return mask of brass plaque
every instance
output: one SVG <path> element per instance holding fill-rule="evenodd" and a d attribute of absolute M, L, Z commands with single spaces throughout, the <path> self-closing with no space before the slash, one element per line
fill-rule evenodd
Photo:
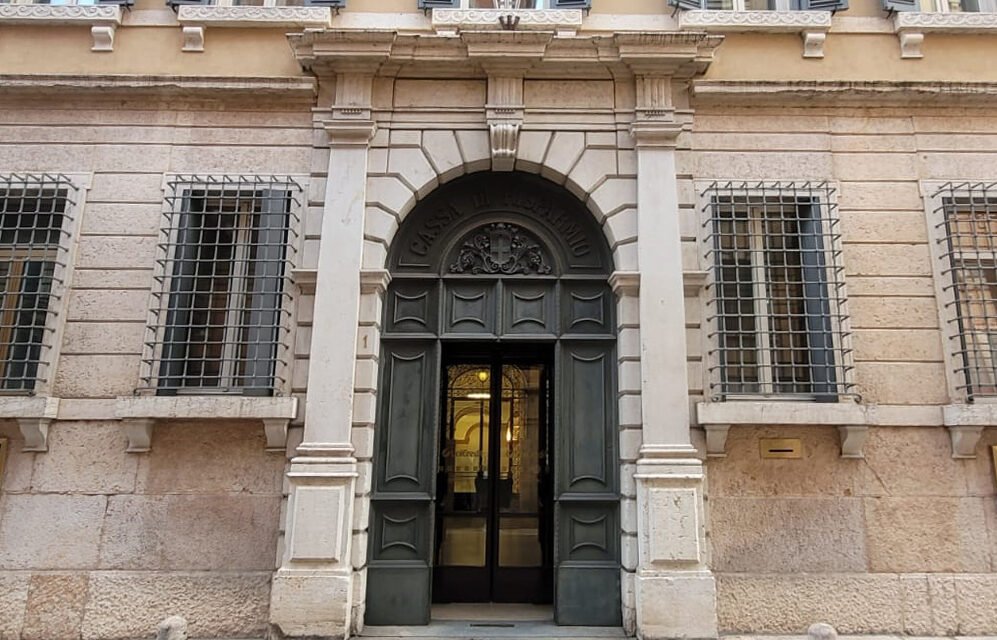
<path fill-rule="evenodd" d="M 0 489 L 2 489 L 4 477 L 6 459 L 8 450 L 8 438 L 0 438 Z"/>
<path fill-rule="evenodd" d="M 802 444 L 800 438 L 760 438 L 760 452 L 761 458 L 771 458 L 794 459 L 802 458 Z"/>

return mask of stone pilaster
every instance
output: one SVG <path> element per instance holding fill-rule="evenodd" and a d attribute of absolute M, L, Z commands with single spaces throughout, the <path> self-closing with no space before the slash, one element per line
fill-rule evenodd
<path fill-rule="evenodd" d="M 289 489 L 283 558 L 273 581 L 270 619 L 287 636 L 348 637 L 352 601 L 351 528 L 357 465 L 351 440 L 358 317 L 360 307 L 364 212 L 368 146 L 375 129 L 368 108 L 372 75 L 342 74 L 337 78 L 337 96 L 333 120 L 324 123 L 331 145 L 322 224 L 322 242 L 319 250 L 314 314 L 323 321 L 314 327 L 309 360 L 309 380 L 303 440 L 288 470 Z"/>
<path fill-rule="evenodd" d="M 715 580 L 707 564 L 703 497 L 704 481 L 703 464 L 691 443 L 690 432 L 683 281 L 675 156 L 675 143 L 682 126 L 674 121 L 669 78 L 638 75 L 637 118 L 631 130 L 636 141 L 638 161 L 638 259 L 640 270 L 639 306 L 640 326 L 654 329 L 640 332 L 641 352 L 642 443 L 636 470 L 637 495 L 638 565 L 635 579 L 637 632 L 642 639 L 717 637 Z"/>

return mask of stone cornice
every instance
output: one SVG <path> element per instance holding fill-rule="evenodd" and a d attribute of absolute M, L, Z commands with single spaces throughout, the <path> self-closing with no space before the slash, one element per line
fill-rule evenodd
<path fill-rule="evenodd" d="M 224 27 L 321 27 L 330 25 L 331 11 L 330 7 L 307 6 L 279 6 L 273 7 L 251 6 L 181 5 L 178 10 L 177 21 L 182 24 L 197 24 Z"/>
<path fill-rule="evenodd" d="M 629 72 L 640 75 L 649 73 L 687 78 L 703 72 L 710 63 L 723 36 L 698 32 L 623 32 L 611 34 L 556 34 L 552 31 L 469 31 L 454 35 L 403 33 L 390 30 L 361 32 L 339 29 L 312 29 L 288 35 L 298 61 L 304 68 L 322 76 L 345 73 L 393 75 L 403 69 L 421 74 L 428 71 L 435 77 L 500 74 L 502 65 L 515 67 L 517 73 L 547 77 L 553 74 L 569 74 L 573 77 L 613 77 Z"/>
<path fill-rule="evenodd" d="M 129 97 L 189 97 L 193 99 L 207 97 L 216 100 L 230 98 L 244 99 L 247 95 L 258 99 L 279 99 L 283 102 L 294 101 L 313 103 L 316 92 L 315 80 L 309 77 L 235 78 L 230 77 L 218 78 L 213 77 L 121 75 L 61 74 L 0 74 L 0 89 L 5 97 L 16 96 L 43 96 L 72 93 L 91 95 L 96 99 L 120 99 L 123 95 Z"/>
<path fill-rule="evenodd" d="M 683 129 L 682 124 L 674 121 L 637 121 L 632 124 L 630 132 L 634 139 L 638 148 L 645 147 L 676 148 L 677 139 Z"/>
<path fill-rule="evenodd" d="M 0 24 L 34 23 L 43 22 L 47 24 L 86 24 L 105 23 L 120 24 L 121 18 L 121 7 L 116 5 L 60 5 L 38 4 L 0 4 Z"/>
<path fill-rule="evenodd" d="M 342 120 L 329 120 L 324 122 L 324 126 L 330 141 L 330 147 L 364 147 L 368 145 L 376 130 L 376 124 L 369 120 L 354 120 L 344 119 Z"/>
<path fill-rule="evenodd" d="M 867 104 L 888 105 L 947 104 L 992 105 L 997 97 L 997 83 L 969 83 L 955 82 L 827 81 L 806 80 L 792 81 L 728 81 L 699 79 L 693 81 L 692 92 L 694 105 L 737 102 L 751 104 L 806 104 L 825 103 L 839 105 Z"/>

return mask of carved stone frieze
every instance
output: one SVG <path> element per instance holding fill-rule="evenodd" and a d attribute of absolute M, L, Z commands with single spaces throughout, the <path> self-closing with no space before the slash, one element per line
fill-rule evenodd
<path fill-rule="evenodd" d="M 791 32 L 806 28 L 831 28 L 831 12 L 827 11 L 734 11 L 712 10 L 693 10 L 682 12 L 679 17 L 680 25 L 683 29 L 699 29 L 709 31 L 734 31 L 749 30 L 754 31 Z"/>
<path fill-rule="evenodd" d="M 65 22 L 69 23 L 86 22 L 94 23 L 99 22 L 111 22 L 115 24 L 120 24 L 121 16 L 121 10 L 119 6 L 113 5 L 61 5 L 39 4 L 0 4 L 0 21 L 5 23 L 24 21 L 28 22 L 41 21 L 52 23 Z"/>
<path fill-rule="evenodd" d="M 329 7 L 307 6 L 276 6 L 272 7 L 252 6 L 181 5 L 178 10 L 178 21 L 182 24 L 196 23 L 215 26 L 232 27 L 314 26 L 329 26 L 331 18 L 331 11 Z"/>
<path fill-rule="evenodd" d="M 906 29 L 941 32 L 947 31 L 968 33 L 969 32 L 987 32 L 997 30 L 997 13 L 975 12 L 930 13 L 914 12 L 897 12 L 894 17 L 894 27 L 897 32 Z"/>
<path fill-rule="evenodd" d="M 489 30 L 502 29 L 576 31 L 582 27 L 583 15 L 582 10 L 494 9 L 443 9 L 437 8 L 433 10 L 432 23 L 435 30 L 442 32 L 454 32 L 472 30 Z"/>
<path fill-rule="evenodd" d="M 529 274 L 546 275 L 552 273 L 552 268 L 546 251 L 534 236 L 515 225 L 504 223 L 492 223 L 473 232 L 461 245 L 456 259 L 449 267 L 450 273 L 511 275 L 518 274 Z"/>

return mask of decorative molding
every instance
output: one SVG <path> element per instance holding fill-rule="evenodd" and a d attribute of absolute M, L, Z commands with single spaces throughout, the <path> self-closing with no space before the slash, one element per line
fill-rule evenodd
<path fill-rule="evenodd" d="M 367 147 L 376 130 L 376 123 L 369 120 L 331 120 L 324 122 L 324 127 L 329 138 L 331 147 Z"/>
<path fill-rule="evenodd" d="M 181 50 L 185 52 L 204 52 L 204 26 L 196 26 L 186 25 L 182 27 L 182 46 Z"/>
<path fill-rule="evenodd" d="M 981 437 L 984 428 L 990 426 L 997 426 L 997 405 L 985 403 L 975 404 L 955 404 L 943 406 L 943 421 L 949 432 L 951 440 L 953 458 L 976 458 L 975 449 Z"/>
<path fill-rule="evenodd" d="M 488 102 L 486 106 L 486 115 L 489 127 L 492 164 L 492 169 L 496 171 L 513 171 L 518 150 L 519 137 L 525 112 L 522 69 L 513 69 L 513 74 L 509 74 L 509 64 L 493 63 L 485 67 L 493 66 L 499 69 L 496 73 L 490 73 L 488 77 Z M 514 71 L 520 71 L 519 76 Z"/>
<path fill-rule="evenodd" d="M 743 11 L 721 10 L 693 10 L 681 12 L 679 16 L 680 28 L 690 30 L 701 30 L 709 32 L 732 32 L 751 31 L 774 32 L 799 32 L 805 29 L 818 29 L 829 30 L 832 25 L 832 15 L 830 11 Z"/>
<path fill-rule="evenodd" d="M 633 271 L 614 271 L 610 276 L 608 281 L 614 293 L 619 297 L 633 297 L 639 295 L 640 283 L 640 273 Z"/>
<path fill-rule="evenodd" d="M 991 32 L 997 30 L 997 13 L 979 12 L 932 12 L 928 13 L 916 12 L 897 12 L 894 16 L 894 30 L 898 33 L 906 28 L 924 32 L 981 33 Z"/>
<path fill-rule="evenodd" d="M 517 274 L 527 274 L 547 275 L 553 271 L 546 251 L 538 239 L 528 232 L 515 225 L 498 222 L 476 229 L 463 241 L 456 259 L 449 267 L 449 273 L 492 274 L 512 275 Z"/>
<path fill-rule="evenodd" d="M 121 20 L 121 7 L 117 5 L 64 5 L 42 4 L 6 4 L 0 4 L 0 24 L 34 23 L 42 21 L 51 24 L 107 23 L 120 24 Z"/>
<path fill-rule="evenodd" d="M 687 271 L 683 273 L 684 296 L 689 297 L 697 297 L 706 285 L 708 277 L 708 272 L 704 271 Z"/>
<path fill-rule="evenodd" d="M 583 11 L 575 9 L 540 10 L 535 9 L 456 9 L 434 8 L 432 14 L 432 23 L 434 30 L 441 34 L 454 34 L 462 31 L 505 30 L 548 30 L 573 33 L 581 28 L 583 21 Z"/>
<path fill-rule="evenodd" d="M 184 25 L 199 25 L 242 28 L 313 27 L 328 27 L 331 23 L 332 13 L 330 7 L 314 6 L 229 6 L 207 5 L 180 5 L 178 9 L 177 21 Z"/>
<path fill-rule="evenodd" d="M 391 280 L 391 276 L 390 271 L 383 269 L 362 269 L 360 272 L 360 286 L 361 294 L 375 294 L 382 295 L 386 290 Z"/>
<path fill-rule="evenodd" d="M 152 432 L 155 421 L 150 418 L 134 418 L 121 421 L 125 429 L 128 442 L 126 452 L 131 453 L 143 453 L 151 451 L 151 442 Z"/>
<path fill-rule="evenodd" d="M 91 50 L 95 52 L 108 52 L 113 51 L 113 47 L 116 25 L 114 24 L 105 24 L 103 25 L 95 25 L 91 27 L 91 33 L 93 40 L 93 44 Z"/>
<path fill-rule="evenodd" d="M 826 40 L 826 31 L 806 30 L 801 33 L 801 37 L 803 41 L 803 58 L 824 58 L 824 44 Z"/>
<path fill-rule="evenodd" d="M 843 425 L 838 427 L 839 438 L 842 458 L 851 459 L 864 459 L 864 454 L 862 450 L 867 437 L 868 427 L 864 425 Z"/>
<path fill-rule="evenodd" d="M 659 120 L 663 119 L 672 120 L 674 116 L 674 107 L 672 97 L 672 85 L 670 76 L 654 75 L 639 75 L 636 80 L 636 115 L 639 120 Z"/>
<path fill-rule="evenodd" d="M 670 121 L 638 121 L 631 125 L 630 132 L 638 148 L 645 147 L 661 147 L 674 149 L 677 144 L 677 139 L 683 128 L 681 123 Z"/>
<path fill-rule="evenodd" d="M 48 450 L 47 439 L 52 418 L 31 417 L 17 418 L 20 431 L 24 441 L 22 451 L 27 452 L 45 452 Z"/>
<path fill-rule="evenodd" d="M 313 104 L 316 93 L 316 82 L 314 78 L 296 77 L 262 77 L 228 78 L 154 75 L 60 74 L 0 74 L 0 89 L 9 96 L 13 91 L 40 95 L 50 93 L 64 96 L 72 92 L 89 92 L 96 99 L 118 100 L 123 94 L 132 98 L 150 96 L 210 95 L 214 99 L 243 99 L 250 96 L 257 100 L 265 97 L 270 101 L 278 97 L 283 105 L 289 102 Z"/>

